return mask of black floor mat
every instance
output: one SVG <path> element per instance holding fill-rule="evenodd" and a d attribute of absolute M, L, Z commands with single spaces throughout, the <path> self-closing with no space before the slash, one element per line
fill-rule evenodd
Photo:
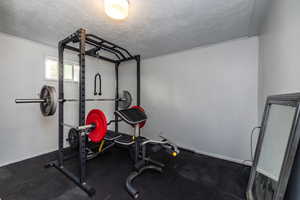
<path fill-rule="evenodd" d="M 140 192 L 141 199 L 146 200 L 240 200 L 245 199 L 245 191 L 249 174 L 249 168 L 233 163 L 192 153 L 183 150 L 180 155 L 174 159 L 161 152 L 155 153 L 154 157 L 159 160 L 168 163 L 162 174 L 150 171 L 146 172 L 135 180 L 134 184 Z M 80 200 L 91 199 L 84 192 L 77 187 L 63 175 L 54 168 L 47 169 L 43 168 L 45 163 L 55 158 L 55 154 L 51 153 L 0 168 L 0 197 L 3 200 Z M 132 161 L 130 160 L 128 151 L 124 149 L 114 148 L 104 154 L 88 162 L 88 183 L 96 189 L 96 194 L 92 199 L 103 200 L 127 200 L 131 199 L 125 189 L 125 181 L 132 168 Z M 75 159 L 66 163 L 67 167 L 73 171 L 77 171 L 77 164 Z"/>

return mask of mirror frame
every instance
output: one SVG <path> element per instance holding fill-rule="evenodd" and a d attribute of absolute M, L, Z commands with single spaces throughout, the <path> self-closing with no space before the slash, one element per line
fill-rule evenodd
<path fill-rule="evenodd" d="M 281 105 L 286 106 L 295 107 L 295 112 L 290 133 L 286 150 L 283 161 L 281 170 L 277 184 L 277 188 L 274 192 L 273 200 L 283 200 L 285 195 L 288 183 L 292 169 L 297 150 L 299 142 L 300 134 L 299 117 L 300 93 L 293 93 L 291 94 L 286 94 L 269 96 L 266 101 L 264 112 L 261 125 L 260 133 L 258 139 L 257 146 L 255 151 L 255 155 L 253 163 L 250 174 L 250 176 L 246 193 L 247 200 L 258 200 L 253 198 L 252 190 L 256 176 L 258 163 L 260 155 L 265 134 L 266 127 L 268 122 L 271 105 Z"/>

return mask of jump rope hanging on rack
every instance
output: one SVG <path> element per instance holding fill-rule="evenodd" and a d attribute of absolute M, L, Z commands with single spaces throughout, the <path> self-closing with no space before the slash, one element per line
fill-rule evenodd
<path fill-rule="evenodd" d="M 101 74 L 99 73 L 97 73 L 94 78 L 94 95 L 96 96 L 98 94 L 100 97 L 102 94 L 102 86 L 101 81 L 102 77 L 101 79 Z M 99 93 L 97 93 L 97 78 L 99 79 Z"/>

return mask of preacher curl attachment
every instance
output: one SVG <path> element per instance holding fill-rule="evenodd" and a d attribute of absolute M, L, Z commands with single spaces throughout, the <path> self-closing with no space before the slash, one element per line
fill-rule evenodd
<path fill-rule="evenodd" d="M 130 108 L 138 109 L 143 112 L 145 113 L 145 110 L 140 106 L 135 105 L 137 106 L 133 106 Z M 147 121 L 144 121 L 139 123 L 139 128 L 143 128 L 145 126 L 146 122 Z"/>

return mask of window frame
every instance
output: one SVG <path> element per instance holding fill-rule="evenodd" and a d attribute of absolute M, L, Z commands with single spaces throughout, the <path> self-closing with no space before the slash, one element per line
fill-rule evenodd
<path fill-rule="evenodd" d="M 79 81 L 76 81 L 75 78 L 75 69 L 74 71 L 75 66 L 79 66 L 79 64 L 78 62 L 66 59 L 64 59 L 64 65 L 72 65 L 72 79 L 65 79 L 64 77 L 64 82 L 77 83 L 79 83 Z M 47 78 L 46 75 L 46 70 L 47 72 L 46 65 L 46 61 L 48 60 L 52 60 L 57 62 L 57 71 L 59 67 L 58 66 L 58 58 L 54 56 L 45 56 L 43 61 L 44 67 L 44 72 L 43 70 L 44 76 L 44 80 L 47 81 L 57 82 L 58 80 L 58 76 L 55 80 L 55 78 Z"/>

